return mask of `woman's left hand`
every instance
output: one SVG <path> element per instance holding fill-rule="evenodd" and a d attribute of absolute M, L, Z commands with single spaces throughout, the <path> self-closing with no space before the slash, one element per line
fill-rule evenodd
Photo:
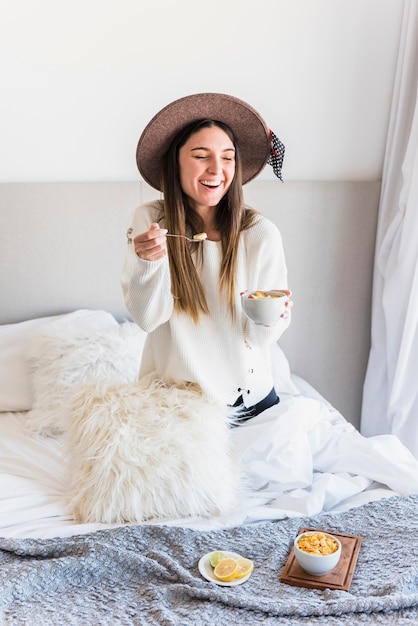
<path fill-rule="evenodd" d="M 286 319 L 288 318 L 290 314 L 290 310 L 293 306 L 293 302 L 291 299 L 292 291 L 291 291 L 287 289 L 280 289 L 276 290 L 270 290 L 273 291 L 279 291 L 286 294 L 288 299 L 286 300 L 285 304 L 286 310 L 282 313 L 281 317 L 282 319 Z"/>

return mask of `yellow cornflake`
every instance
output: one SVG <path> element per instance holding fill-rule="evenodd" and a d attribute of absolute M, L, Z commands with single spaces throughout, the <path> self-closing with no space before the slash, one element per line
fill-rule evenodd
<path fill-rule="evenodd" d="M 329 536 L 322 533 L 310 533 L 301 537 L 297 544 L 302 551 L 313 554 L 326 555 L 334 553 L 338 548 L 337 541 Z"/>

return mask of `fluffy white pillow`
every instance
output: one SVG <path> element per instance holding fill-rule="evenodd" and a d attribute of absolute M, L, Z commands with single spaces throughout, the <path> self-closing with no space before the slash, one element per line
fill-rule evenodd
<path fill-rule="evenodd" d="M 51 317 L 44 317 L 13 324 L 0 325 L 0 411 L 26 411 L 32 407 L 32 397 L 30 385 L 30 378 L 25 358 L 25 354 L 28 340 L 33 332 L 41 326 L 57 318 Z"/>
<path fill-rule="evenodd" d="M 118 324 L 111 314 L 104 311 L 82 309 L 66 314 L 36 318 L 19 323 L 0 325 L 0 411 L 25 411 L 33 408 L 33 398 L 30 379 L 31 375 L 27 365 L 26 356 L 27 346 L 31 336 L 42 328 L 51 325 L 60 327 L 63 332 L 73 332 L 75 328 L 102 328 Z"/>
<path fill-rule="evenodd" d="M 27 414 L 26 424 L 29 431 L 45 436 L 55 436 L 65 432 L 67 425 L 67 412 L 71 396 L 75 389 L 88 382 L 103 380 L 113 382 L 127 383 L 137 378 L 145 334 L 134 324 L 129 322 L 119 325 L 112 316 L 104 325 L 80 323 L 78 319 L 66 320 L 65 324 L 55 322 L 43 327 L 29 339 L 26 356 L 30 373 L 33 396 L 33 407 Z"/>
<path fill-rule="evenodd" d="M 150 375 L 132 384 L 120 385 L 92 384 L 81 388 L 73 397 L 70 411 L 67 441 L 73 476 L 72 481 L 70 510 L 79 522 L 140 522 L 147 519 L 182 518 L 190 516 L 214 516 L 230 512 L 238 503 L 241 491 L 238 468 L 231 451 L 231 439 L 226 408 L 205 398 L 197 385 L 183 383 L 175 384 L 164 383 Z"/>

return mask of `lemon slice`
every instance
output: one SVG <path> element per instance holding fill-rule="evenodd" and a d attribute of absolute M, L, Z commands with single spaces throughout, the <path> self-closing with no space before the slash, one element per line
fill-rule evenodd
<path fill-rule="evenodd" d="M 236 560 L 238 564 L 238 570 L 235 576 L 235 578 L 242 578 L 247 575 L 251 574 L 254 568 L 254 564 L 250 559 L 242 557 L 240 557 L 236 559 Z"/>
<path fill-rule="evenodd" d="M 235 578 L 239 568 L 238 563 L 236 559 L 228 558 L 224 558 L 217 564 L 214 570 L 214 576 L 219 580 L 224 582 L 229 581 Z"/>
<path fill-rule="evenodd" d="M 210 554 L 209 560 L 210 564 L 214 569 L 220 561 L 226 558 L 226 556 L 224 552 L 220 551 L 215 551 Z"/>

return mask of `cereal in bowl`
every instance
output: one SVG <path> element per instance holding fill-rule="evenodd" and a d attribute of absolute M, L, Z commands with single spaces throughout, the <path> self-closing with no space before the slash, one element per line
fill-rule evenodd
<path fill-rule="evenodd" d="M 297 544 L 300 550 L 311 554 L 326 555 L 334 553 L 338 550 L 338 542 L 330 536 L 320 532 L 316 533 L 311 533 L 303 535 L 299 540 Z"/>

